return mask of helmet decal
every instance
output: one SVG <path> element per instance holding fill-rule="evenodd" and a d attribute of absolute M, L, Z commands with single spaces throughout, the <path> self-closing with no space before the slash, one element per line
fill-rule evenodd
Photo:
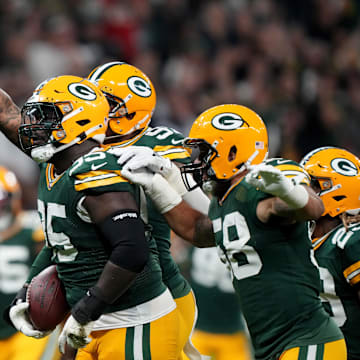
<path fill-rule="evenodd" d="M 314 150 L 305 156 L 302 161 L 304 167 L 311 177 L 314 189 L 316 189 L 324 204 L 325 210 L 322 216 L 328 215 L 334 217 L 346 212 L 360 209 L 360 198 L 358 190 L 360 182 L 360 160 L 353 154 L 345 149 L 334 147 L 323 147 Z"/>
<path fill-rule="evenodd" d="M 97 97 L 96 93 L 89 87 L 86 85 L 79 83 L 73 83 L 68 86 L 68 88 L 69 92 L 75 96 L 76 96 L 81 99 L 91 101 L 96 99 Z"/>
<path fill-rule="evenodd" d="M 117 61 L 101 65 L 93 70 L 88 77 L 89 80 L 96 82 L 98 87 L 105 95 L 110 105 L 109 120 L 109 132 L 108 136 L 113 136 L 112 134 L 124 135 L 141 131 L 145 131 L 149 124 L 156 104 L 156 92 L 150 79 L 139 69 L 132 65 L 122 62 Z"/>
<path fill-rule="evenodd" d="M 234 130 L 242 127 L 244 123 L 244 121 L 240 115 L 233 113 L 222 113 L 213 117 L 211 121 L 212 125 L 216 128 L 220 130 Z"/>
<path fill-rule="evenodd" d="M 333 170 L 338 173 L 344 176 L 357 176 L 358 174 L 358 169 L 354 163 L 347 159 L 343 158 L 336 158 L 332 160 L 330 164 Z"/>
<path fill-rule="evenodd" d="M 140 77 L 136 76 L 131 76 L 127 81 L 127 82 L 129 89 L 137 95 L 143 97 L 149 97 L 152 93 L 151 87 L 150 87 L 149 83 Z"/>

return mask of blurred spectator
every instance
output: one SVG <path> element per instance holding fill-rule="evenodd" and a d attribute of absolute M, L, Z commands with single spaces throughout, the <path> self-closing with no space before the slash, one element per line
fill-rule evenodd
<path fill-rule="evenodd" d="M 203 109 L 222 103 L 240 103 L 256 109 L 268 126 L 272 151 L 271 156 L 284 156 L 299 160 L 309 149 L 324 145 L 343 146 L 360 155 L 360 143 L 356 140 L 360 129 L 360 51 L 359 0 L 311 0 L 307 1 L 263 0 L 150 0 L 79 0 L 75 2 L 68 0 L 5 0 L 0 3 L 0 43 L 3 50 L 0 56 L 0 85 L 21 105 L 37 84 L 46 78 L 64 73 L 85 75 L 97 64 L 115 60 L 124 60 L 142 68 L 152 78 L 158 94 L 158 103 L 153 119 L 154 125 L 163 124 L 172 126 L 186 135 L 194 119 Z M 29 178 L 34 178 L 33 171 L 26 171 Z M 12 151 L 6 147 L 2 147 L 7 155 Z M 20 170 L 25 168 L 19 160 Z"/>

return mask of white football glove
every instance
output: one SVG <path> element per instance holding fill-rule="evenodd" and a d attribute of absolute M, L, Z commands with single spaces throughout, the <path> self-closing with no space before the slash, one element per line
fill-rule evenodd
<path fill-rule="evenodd" d="M 150 148 L 143 146 L 131 146 L 126 148 L 120 148 L 110 149 L 109 152 L 119 157 L 118 162 L 124 170 L 135 171 L 139 171 L 144 169 L 162 175 L 178 193 L 181 197 L 187 192 L 186 188 L 182 180 L 180 170 L 170 159 L 162 157 Z"/>
<path fill-rule="evenodd" d="M 126 170 L 128 169 L 121 169 L 121 175 L 131 181 L 131 182 L 142 186 L 145 192 L 151 199 L 161 214 L 168 212 L 182 201 L 181 197 L 173 187 L 168 183 L 166 179 L 159 174 L 155 174 L 150 171 L 145 169 L 141 169 L 136 171 Z"/>
<path fill-rule="evenodd" d="M 10 308 L 9 313 L 9 317 L 11 321 L 17 330 L 21 332 L 26 336 L 33 337 L 39 339 L 49 335 L 52 331 L 42 331 L 35 329 L 30 320 L 27 313 L 27 309 L 29 308 L 29 302 L 24 302 L 19 299 L 17 303 Z"/>
<path fill-rule="evenodd" d="M 304 207 L 307 204 L 309 196 L 305 188 L 301 185 L 296 185 L 278 169 L 271 165 L 260 164 L 251 166 L 249 172 L 245 178 L 248 183 L 264 192 L 268 193 L 281 199 L 287 203 L 291 207 L 295 209 L 299 209 Z"/>
<path fill-rule="evenodd" d="M 62 354 L 65 354 L 65 349 L 66 343 L 72 347 L 76 349 L 84 347 L 91 342 L 92 339 L 89 336 L 94 326 L 94 322 L 92 321 L 82 326 L 71 314 L 65 324 L 59 337 L 59 349 Z"/>

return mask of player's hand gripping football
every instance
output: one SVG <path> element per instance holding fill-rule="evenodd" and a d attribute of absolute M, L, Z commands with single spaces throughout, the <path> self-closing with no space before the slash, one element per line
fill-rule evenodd
<path fill-rule="evenodd" d="M 277 168 L 271 165 L 261 164 L 251 166 L 249 172 L 245 178 L 248 183 L 264 192 L 268 193 L 281 199 L 287 203 L 291 208 L 296 209 L 302 208 L 307 204 L 309 197 L 308 193 L 302 185 L 294 184 L 292 180 L 288 178 Z"/>
<path fill-rule="evenodd" d="M 29 307 L 29 303 L 26 300 L 26 289 L 24 286 L 19 292 L 10 307 L 9 312 L 9 318 L 16 329 L 21 332 L 25 335 L 31 337 L 38 338 L 38 339 L 49 335 L 52 331 L 42 331 L 35 329 L 30 320 L 28 316 L 27 311 Z"/>
<path fill-rule="evenodd" d="M 65 324 L 59 337 L 59 349 L 62 354 L 66 353 L 65 352 L 66 343 L 70 345 L 72 348 L 76 349 L 84 347 L 91 342 L 91 338 L 89 336 L 91 332 L 94 325 L 93 321 L 87 323 L 83 325 L 78 322 L 71 314 Z"/>

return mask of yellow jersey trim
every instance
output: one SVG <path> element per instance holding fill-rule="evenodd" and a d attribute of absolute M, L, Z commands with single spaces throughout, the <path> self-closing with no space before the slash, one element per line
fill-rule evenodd
<path fill-rule="evenodd" d="M 343 271 L 344 276 L 348 282 L 352 285 L 353 285 L 357 284 L 360 280 L 360 261 L 357 261 L 357 262 L 353 264 L 347 268 Z"/>

